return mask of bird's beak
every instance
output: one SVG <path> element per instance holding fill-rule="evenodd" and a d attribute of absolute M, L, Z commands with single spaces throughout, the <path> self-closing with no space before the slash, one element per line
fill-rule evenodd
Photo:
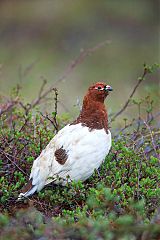
<path fill-rule="evenodd" d="M 112 87 L 108 85 L 105 86 L 105 91 L 113 91 Z"/>

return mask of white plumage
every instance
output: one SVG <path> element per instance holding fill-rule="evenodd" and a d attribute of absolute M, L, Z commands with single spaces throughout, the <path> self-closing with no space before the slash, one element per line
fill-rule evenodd
<path fill-rule="evenodd" d="M 66 177 L 69 176 L 69 180 L 80 180 L 84 181 L 92 175 L 95 169 L 98 169 L 108 153 L 111 147 L 111 134 L 109 130 L 107 135 L 104 129 L 90 131 L 88 127 L 84 127 L 81 123 L 74 125 L 68 125 L 61 129 L 58 133 L 50 142 L 47 146 L 41 153 L 39 157 L 34 161 L 30 176 L 33 180 L 32 181 L 33 188 L 24 194 L 22 192 L 19 197 L 32 195 L 35 191 L 39 192 L 45 185 L 53 181 L 56 183 L 66 184 Z M 56 160 L 54 154 L 55 150 L 60 148 L 63 147 L 66 151 L 68 156 L 67 160 L 64 165 L 59 164 Z"/>

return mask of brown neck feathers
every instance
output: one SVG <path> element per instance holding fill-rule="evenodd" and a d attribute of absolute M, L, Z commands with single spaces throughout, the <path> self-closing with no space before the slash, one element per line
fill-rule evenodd
<path fill-rule="evenodd" d="M 99 100 L 92 98 L 89 94 L 84 97 L 83 106 L 79 116 L 78 117 L 71 125 L 82 123 L 83 126 L 87 126 L 90 130 L 99 129 L 105 129 L 105 130 L 108 134 L 108 117 L 107 112 L 105 108 L 104 101 Z"/>

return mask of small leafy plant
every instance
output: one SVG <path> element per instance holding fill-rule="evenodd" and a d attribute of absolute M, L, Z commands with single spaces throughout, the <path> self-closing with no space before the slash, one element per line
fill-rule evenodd
<path fill-rule="evenodd" d="M 146 240 L 149 239 L 159 239 L 160 235 L 160 151 L 159 147 L 160 143 L 160 133 L 157 118 L 158 114 L 154 110 L 155 104 L 150 95 L 141 100 L 133 99 L 133 94 L 130 95 L 129 99 L 120 112 L 112 117 L 112 121 L 116 119 L 127 107 L 131 106 L 138 110 L 137 118 L 133 119 L 124 118 L 124 127 L 113 132 L 113 136 L 112 149 L 99 170 L 94 173 L 88 180 L 83 183 L 81 181 L 69 183 L 64 187 L 58 185 L 50 184 L 41 191 L 30 198 L 21 202 L 16 201 L 19 191 L 27 182 L 34 159 L 38 156 L 47 143 L 53 138 L 59 128 L 63 127 L 68 122 L 70 117 L 66 114 L 62 116 L 57 116 L 57 99 L 58 93 L 56 89 L 55 110 L 52 114 L 43 114 L 35 103 L 30 105 L 24 105 L 16 91 L 14 89 L 13 99 L 8 103 L 3 103 L 0 118 L 0 207 L 1 211 L 0 218 L 0 223 L 1 239 L 27 239 L 108 239 L 112 240 L 117 239 L 138 239 Z M 146 75 L 154 70 L 155 66 L 150 67 L 145 64 L 143 76 L 137 81 L 142 81 Z M 43 96 L 41 91 L 40 98 Z"/>

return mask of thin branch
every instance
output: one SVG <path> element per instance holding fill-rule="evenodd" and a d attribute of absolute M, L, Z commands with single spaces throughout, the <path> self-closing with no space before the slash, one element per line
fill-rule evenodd
<path fill-rule="evenodd" d="M 40 111 L 41 116 L 43 116 L 43 117 L 51 122 L 51 125 L 52 123 L 56 131 L 57 134 L 58 130 L 58 125 L 57 118 L 58 104 L 58 92 L 56 88 L 51 89 L 55 92 L 55 99 L 54 97 L 55 103 L 55 107 L 53 119 L 52 119 L 47 115 L 49 114 L 43 115 Z"/>
<path fill-rule="evenodd" d="M 3 153 L 8 160 L 20 171 L 25 175 L 29 176 L 28 175 L 27 173 L 22 170 L 24 169 L 22 169 L 12 160 L 7 156 L 10 154 L 5 153 L 2 149 L 1 153 Z"/>
<path fill-rule="evenodd" d="M 18 70 L 18 71 L 20 83 L 22 82 L 23 78 L 27 76 L 31 71 L 39 60 L 39 58 L 38 58 L 35 60 L 27 66 L 26 67 L 23 71 L 22 67 L 21 63 Z"/>
<path fill-rule="evenodd" d="M 0 116 L 5 113 L 9 111 L 18 103 L 18 99 L 14 99 L 16 100 L 13 100 L 5 104 L 1 105 L 0 106 Z"/>
<path fill-rule="evenodd" d="M 39 92 L 38 97 L 40 98 L 42 93 L 44 90 L 45 84 L 46 86 L 47 80 L 45 79 L 43 79 L 43 82 Z"/>
<path fill-rule="evenodd" d="M 53 89 L 55 93 L 55 100 L 54 98 L 55 102 L 55 110 L 53 120 L 54 118 L 56 132 L 58 132 L 58 124 L 57 119 L 58 105 L 58 92 L 56 88 Z"/>
<path fill-rule="evenodd" d="M 138 81 L 130 95 L 128 99 L 124 105 L 120 110 L 121 111 L 119 111 L 112 117 L 111 122 L 115 120 L 118 116 L 122 114 L 122 112 L 124 112 L 128 106 L 132 98 L 140 84 L 145 78 L 145 77 L 149 72 L 146 66 L 144 64 L 144 68 L 142 76 L 139 78 L 138 77 Z"/>
<path fill-rule="evenodd" d="M 143 121 L 148 130 L 150 134 L 152 145 L 155 152 L 157 159 L 158 157 L 158 155 L 155 144 L 152 131 L 150 127 L 146 122 L 144 119 Z"/>
<path fill-rule="evenodd" d="M 55 121 L 52 120 L 48 115 L 49 114 L 44 115 L 41 111 L 40 114 L 44 119 L 45 119 L 49 120 L 56 130 L 56 132 L 58 132 L 57 125 L 56 127 Z"/>
<path fill-rule="evenodd" d="M 111 41 L 107 40 L 98 44 L 92 48 L 89 48 L 85 50 L 83 49 L 81 49 L 80 53 L 69 65 L 64 72 L 64 73 L 60 78 L 55 81 L 54 85 L 60 82 L 66 78 L 73 70 L 76 66 L 83 62 L 86 57 L 91 55 L 92 54 L 100 48 L 104 47 L 106 45 L 111 43 Z"/>
<path fill-rule="evenodd" d="M 78 65 L 83 62 L 86 57 L 91 55 L 92 54 L 100 48 L 104 47 L 105 45 L 110 44 L 110 41 L 108 40 L 105 41 L 98 44 L 92 48 L 89 48 L 85 50 L 82 49 L 80 52 L 79 56 L 74 59 L 69 65 L 64 72 L 64 74 L 57 79 L 54 83 L 55 84 L 51 86 L 45 91 L 39 95 L 38 96 L 37 98 L 33 100 L 29 108 L 28 107 L 28 111 L 32 108 L 33 108 L 41 102 L 41 100 L 45 98 L 55 87 L 55 85 L 59 83 L 68 77 L 68 76 L 77 66 Z"/>

